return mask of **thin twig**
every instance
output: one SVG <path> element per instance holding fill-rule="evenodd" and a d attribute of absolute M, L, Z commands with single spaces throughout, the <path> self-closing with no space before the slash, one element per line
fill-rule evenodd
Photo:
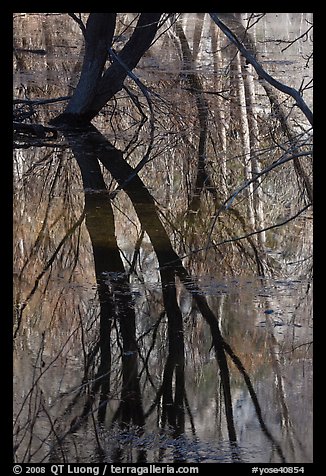
<path fill-rule="evenodd" d="M 62 97 L 55 98 L 51 98 L 47 99 L 43 98 L 31 99 L 13 99 L 13 104 L 19 104 L 36 105 L 40 105 L 52 103 L 69 100 L 71 99 L 71 96 L 60 96 Z"/>
<path fill-rule="evenodd" d="M 229 208 L 236 197 L 241 192 L 249 186 L 250 184 L 255 182 L 261 177 L 277 167 L 286 163 L 291 160 L 293 160 L 299 157 L 306 156 L 310 156 L 312 153 L 312 151 L 307 151 L 299 153 L 293 154 L 289 156 L 282 156 L 260 172 L 255 174 L 253 178 L 244 182 L 236 191 L 223 202 L 215 214 L 213 222 L 211 226 L 211 229 L 208 236 L 208 242 L 209 242 L 215 225 L 218 217 L 221 212 Z"/>
<path fill-rule="evenodd" d="M 310 203 L 307 205 L 296 213 L 296 214 L 285 220 L 276 224 L 272 225 L 256 231 L 254 231 L 242 236 L 228 239 L 214 244 L 213 246 L 220 246 L 220 245 L 245 239 L 254 235 L 257 234 L 282 226 L 298 217 L 301 214 L 311 206 L 312 206 L 312 203 Z M 207 248 L 202 248 L 205 249 Z"/>
<path fill-rule="evenodd" d="M 86 39 L 86 28 L 84 24 L 81 19 L 76 16 L 75 13 L 68 13 L 69 16 L 77 23 L 80 28 L 85 39 Z"/>
<path fill-rule="evenodd" d="M 29 301 L 35 293 L 39 285 L 40 281 L 48 269 L 50 268 L 67 239 L 69 238 L 82 223 L 85 217 L 85 211 L 84 209 L 80 217 L 75 223 L 67 232 L 58 245 L 50 258 L 45 265 L 42 270 L 36 278 L 34 285 L 32 289 L 24 301 L 21 305 L 19 309 L 18 320 L 16 329 L 14 333 L 14 339 L 16 338 L 21 325 L 23 312 L 27 305 Z"/>
<path fill-rule="evenodd" d="M 302 38 L 306 36 L 307 38 L 308 36 L 308 34 L 313 27 L 312 24 L 305 32 L 293 40 L 288 42 L 289 44 L 285 47 L 281 49 L 281 52 L 283 52 L 287 49 L 289 48 L 296 42 Z"/>
<path fill-rule="evenodd" d="M 131 181 L 134 177 L 144 166 L 149 160 L 149 157 L 153 146 L 154 140 L 154 132 L 155 128 L 154 113 L 151 99 L 150 98 L 148 89 L 133 72 L 129 70 L 125 64 L 112 48 L 110 48 L 109 51 L 111 55 L 125 70 L 127 74 L 137 85 L 145 96 L 150 112 L 150 121 L 149 119 L 150 127 L 150 139 L 148 147 L 146 152 L 142 160 L 138 163 L 130 177 L 128 177 L 124 183 L 120 185 L 110 194 L 110 198 L 114 198 L 119 190 L 121 190 L 125 185 Z"/>

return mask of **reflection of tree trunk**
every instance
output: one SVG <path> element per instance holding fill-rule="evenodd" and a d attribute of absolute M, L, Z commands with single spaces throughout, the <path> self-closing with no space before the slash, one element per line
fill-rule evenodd
<path fill-rule="evenodd" d="M 228 365 L 223 346 L 223 340 L 219 328 L 218 321 L 208 305 L 206 299 L 197 287 L 191 277 L 183 266 L 179 257 L 173 249 L 168 236 L 157 214 L 154 200 L 141 180 L 134 172 L 131 166 L 123 160 L 122 152 L 114 147 L 92 126 L 93 133 L 88 134 L 88 142 L 97 146 L 98 158 L 111 174 L 124 189 L 131 200 L 143 228 L 147 233 L 152 243 L 160 265 L 162 284 L 165 277 L 172 279 L 172 271 L 177 274 L 188 291 L 192 294 L 203 317 L 207 322 L 211 330 L 216 357 L 220 370 L 222 382 L 227 423 L 230 441 L 236 443 L 236 434 L 233 419 L 232 403 L 230 385 Z M 168 302 L 164 303 L 171 312 L 175 312 L 177 308 L 174 302 L 174 289 L 171 294 L 172 285 L 170 280 L 168 289 L 164 291 Z M 170 270 L 166 276 L 164 270 Z M 180 368 L 180 374 L 184 371 Z M 129 180 L 130 175 L 134 177 Z"/>
<path fill-rule="evenodd" d="M 124 269 L 116 244 L 112 211 L 98 163 L 94 158 L 98 158 L 127 193 L 133 204 L 143 229 L 147 232 L 159 261 L 163 292 L 164 303 L 168 320 L 169 353 L 164 372 L 163 381 L 152 408 L 162 399 L 163 407 L 162 424 L 167 423 L 174 428 L 176 437 L 184 432 L 184 411 L 185 393 L 184 370 L 184 353 L 182 316 L 176 297 L 175 276 L 177 275 L 186 288 L 192 295 L 200 312 L 210 328 L 216 357 L 220 372 L 228 432 L 234 458 L 236 459 L 236 433 L 234 428 L 229 370 L 225 351 L 230 355 L 245 378 L 249 390 L 257 409 L 257 414 L 266 434 L 272 439 L 262 419 L 259 405 L 248 376 L 241 363 L 224 340 L 220 332 L 218 320 L 209 307 L 205 297 L 183 266 L 179 257 L 174 251 L 168 236 L 157 214 L 154 200 L 140 179 L 127 162 L 123 160 L 122 152 L 115 148 L 92 126 L 89 133 L 83 135 L 79 144 L 75 140 L 73 148 L 82 173 L 84 185 L 87 191 L 86 196 L 95 206 L 93 213 L 88 215 L 87 221 L 92 237 L 92 242 L 97 244 L 95 256 L 102 257 L 97 273 L 101 270 L 103 280 L 103 269 L 109 272 L 103 287 L 104 296 L 108 304 L 115 303 L 110 312 L 120 317 L 120 327 L 123 340 L 123 378 L 122 401 L 118 413 L 124 426 L 133 422 L 141 427 L 148 413 L 144 416 L 142 412 L 137 371 L 137 348 L 135 338 L 135 322 L 128 284 L 125 280 Z M 110 263 L 103 265 L 106 248 L 111 249 Z M 135 414 L 136 409 L 140 410 L 139 415 Z M 113 271 L 117 275 L 110 277 Z M 107 299 L 109 283 L 110 293 Z"/>
<path fill-rule="evenodd" d="M 103 197 L 85 193 L 86 224 L 92 244 L 95 268 L 96 278 L 98 285 L 98 291 L 100 307 L 100 339 L 99 343 L 100 349 L 100 365 L 97 373 L 98 381 L 97 386 L 101 388 L 100 403 L 98 414 L 99 421 L 103 423 L 105 419 L 108 397 L 109 399 L 110 385 L 111 359 L 111 328 L 114 315 L 114 307 L 111 297 L 108 292 L 103 273 L 108 270 L 107 265 L 112 263 L 110 255 L 115 254 L 113 247 L 104 248 L 105 244 L 101 239 L 106 231 L 108 238 L 114 229 L 113 216 L 107 206 L 103 206 Z M 102 230 L 98 230 L 101 225 Z"/>
<path fill-rule="evenodd" d="M 166 416 L 169 425 L 175 429 L 175 433 L 180 435 L 184 430 L 184 394 L 185 390 L 184 373 L 184 350 L 183 323 L 182 314 L 178 305 L 176 293 L 175 278 L 175 274 L 173 268 L 164 268 L 160 270 L 162 282 L 163 296 L 164 305 L 168 319 L 168 327 L 169 355 L 165 366 L 162 389 L 163 389 L 162 395 L 163 413 L 162 418 L 164 426 Z M 173 373 L 175 373 L 175 388 L 173 397 Z"/>
<path fill-rule="evenodd" d="M 263 418 L 261 408 L 255 391 L 251 382 L 250 378 L 237 355 L 233 351 L 231 347 L 224 341 L 223 345 L 228 355 L 229 355 L 243 377 L 247 386 L 250 395 L 255 408 L 256 414 L 262 430 L 267 437 L 275 448 L 282 462 L 286 462 L 281 446 L 278 444 L 267 427 Z"/>
<path fill-rule="evenodd" d="M 139 384 L 138 371 L 138 352 L 135 334 L 135 315 L 128 280 L 118 248 L 114 231 L 114 220 L 113 211 L 106 190 L 106 186 L 92 146 L 87 145 L 83 140 L 78 140 L 78 136 L 74 135 L 71 142 L 74 153 L 81 170 L 85 192 L 86 218 L 86 225 L 89 232 L 93 248 L 96 276 L 98 285 L 101 310 L 100 321 L 100 340 L 101 360 L 98 373 L 97 388 L 101 385 L 101 391 L 99 415 L 100 421 L 104 422 L 106 405 L 110 388 L 110 364 L 111 360 L 110 347 L 110 341 L 111 323 L 114 315 L 118 320 L 123 343 L 122 366 L 122 383 L 120 416 L 122 423 L 128 425 L 132 422 L 141 427 L 144 423 Z"/>
<path fill-rule="evenodd" d="M 288 407 L 283 375 L 282 368 L 282 364 L 280 358 L 281 353 L 279 344 L 275 335 L 275 330 L 273 315 L 264 314 L 266 315 L 266 321 L 267 341 L 273 369 L 275 377 L 275 382 L 279 401 L 281 421 L 281 427 L 285 428 L 287 435 L 287 439 L 295 461 L 295 449 L 298 444 L 304 452 L 302 443 L 297 438 L 297 445 L 294 444 L 294 439 L 295 437 Z M 265 305 L 266 309 L 270 309 L 273 307 L 269 301 L 269 299 L 265 299 Z"/>

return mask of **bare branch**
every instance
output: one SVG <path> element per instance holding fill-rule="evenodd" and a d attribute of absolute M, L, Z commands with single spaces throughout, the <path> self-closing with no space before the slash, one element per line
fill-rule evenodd
<path fill-rule="evenodd" d="M 58 102 L 68 100 L 72 97 L 70 96 L 61 96 L 63 97 L 44 99 L 15 99 L 13 100 L 13 104 L 21 104 L 36 105 L 40 105 Z"/>
<path fill-rule="evenodd" d="M 309 203 L 295 214 L 285 220 L 259 230 L 254 231 L 242 236 L 238 237 L 231 238 L 217 243 L 214 243 L 213 246 L 220 246 L 220 245 L 245 239 L 252 236 L 260 233 L 266 231 L 282 226 L 293 220 L 303 213 L 305 211 L 311 206 L 312 206 L 312 203 Z"/>
<path fill-rule="evenodd" d="M 285 47 L 281 49 L 281 52 L 283 52 L 287 49 L 289 48 L 296 42 L 302 38 L 306 37 L 307 40 L 308 34 L 313 27 L 314 26 L 310 26 L 307 31 L 306 31 L 302 34 L 294 39 L 295 40 L 289 41 L 289 44 Z M 304 41 L 306 41 L 305 39 Z"/>
<path fill-rule="evenodd" d="M 303 99 L 299 92 L 294 88 L 288 86 L 282 83 L 274 78 L 266 72 L 244 45 L 228 27 L 221 21 L 216 13 L 209 13 L 212 19 L 219 27 L 229 39 L 238 49 L 248 62 L 253 66 L 259 77 L 265 80 L 274 87 L 284 93 L 290 96 L 295 100 L 297 105 L 304 114 L 308 120 L 311 125 L 313 125 L 313 116 L 312 112 Z"/>
<path fill-rule="evenodd" d="M 275 161 L 269 166 L 264 169 L 259 173 L 255 174 L 253 178 L 247 181 L 229 198 L 223 204 L 225 209 L 228 209 L 236 196 L 242 191 L 247 188 L 250 184 L 258 180 L 262 176 L 266 174 L 275 168 L 299 157 L 306 156 L 310 156 L 312 153 L 312 151 L 306 151 L 300 153 L 292 154 L 289 156 L 282 157 L 276 161 Z"/>
<path fill-rule="evenodd" d="M 85 39 L 86 37 L 86 28 L 80 17 L 78 18 L 75 13 L 68 13 L 68 14 L 79 26 L 81 30 L 84 37 Z"/>

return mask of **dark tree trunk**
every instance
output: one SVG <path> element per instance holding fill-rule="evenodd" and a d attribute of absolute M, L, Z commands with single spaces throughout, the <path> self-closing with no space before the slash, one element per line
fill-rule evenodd
<path fill-rule="evenodd" d="M 116 13 L 91 13 L 86 26 L 86 44 L 85 55 L 80 79 L 74 94 L 64 112 L 49 122 L 54 125 L 78 127 L 86 126 L 118 91 L 122 89 L 124 81 L 129 73 L 138 63 L 151 44 L 157 31 L 161 13 L 141 13 L 134 31 L 127 43 L 117 55 L 111 50 L 116 18 Z M 112 63 L 103 74 L 105 62 L 110 51 Z"/>
<path fill-rule="evenodd" d="M 64 123 L 64 119 L 70 119 L 70 122 L 76 121 L 80 123 L 89 121 L 89 111 L 97 90 L 98 84 L 102 74 L 112 41 L 115 28 L 116 18 L 116 13 L 91 13 L 86 24 L 85 45 L 85 53 L 80 78 L 74 94 L 68 104 L 64 114 L 59 116 L 56 120 Z"/>
<path fill-rule="evenodd" d="M 121 90 L 128 71 L 134 69 L 144 54 L 149 48 L 154 38 L 158 28 L 158 23 L 162 13 L 141 13 L 135 29 L 131 37 L 118 55 L 118 60 L 114 60 L 112 64 L 106 71 L 101 79 L 96 95 L 92 104 L 92 110 L 93 118 L 99 112 L 109 99 L 110 99 L 120 90 Z"/>

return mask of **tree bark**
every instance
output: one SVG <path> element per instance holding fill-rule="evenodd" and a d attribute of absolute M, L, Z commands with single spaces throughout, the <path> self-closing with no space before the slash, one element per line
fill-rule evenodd
<path fill-rule="evenodd" d="M 89 120 L 89 112 L 96 93 L 99 81 L 101 77 L 112 41 L 115 28 L 116 18 L 116 13 L 91 13 L 87 21 L 85 39 L 85 52 L 80 79 L 77 85 L 75 92 L 69 102 L 63 115 L 56 118 L 62 120 L 69 118 L 70 122 L 78 118 L 80 122 Z"/>
<path fill-rule="evenodd" d="M 90 14 L 86 28 L 86 44 L 85 55 L 80 79 L 75 92 L 63 114 L 51 120 L 50 123 L 54 125 L 76 127 L 86 127 L 103 107 L 123 86 L 124 81 L 128 74 L 138 63 L 151 44 L 157 31 L 161 13 L 141 13 L 134 31 L 127 43 L 116 56 L 106 71 L 102 74 L 107 57 L 111 49 L 116 17 L 115 13 Z"/>
<path fill-rule="evenodd" d="M 245 181 L 249 181 L 252 177 L 251 170 L 251 157 L 250 134 L 247 111 L 247 107 L 244 83 L 243 74 L 243 67 L 241 58 L 239 53 L 237 53 L 235 59 L 235 70 L 237 90 L 239 103 L 238 108 L 239 108 L 240 138 L 243 150 L 243 163 L 244 177 Z M 255 225 L 253 206 L 253 186 L 251 183 L 250 186 L 246 188 L 245 192 L 247 200 L 247 209 L 249 222 L 253 230 Z"/>
<path fill-rule="evenodd" d="M 253 73 L 251 65 L 248 65 L 247 71 L 244 75 L 244 82 L 246 97 L 247 109 L 247 113 L 250 135 L 250 146 L 251 152 L 250 156 L 252 177 L 254 177 L 261 173 L 261 166 L 258 158 L 259 144 L 259 130 L 257 120 L 257 114 L 255 90 L 255 85 L 253 79 Z M 261 185 L 261 179 L 258 177 L 253 188 L 253 205 L 255 217 L 255 225 L 256 229 L 261 230 L 265 228 L 264 212 Z M 263 230 L 257 237 L 259 244 L 263 247 L 265 244 L 266 238 L 265 233 Z"/>
<path fill-rule="evenodd" d="M 129 71 L 135 68 L 138 63 L 151 44 L 154 38 L 158 28 L 158 23 L 162 14 L 160 13 L 141 13 L 135 29 L 131 37 L 118 55 L 119 61 L 114 60 L 110 67 L 105 72 L 100 81 L 93 101 L 90 107 L 90 114 L 91 118 L 95 117 L 105 104 L 110 99 L 120 90 L 122 89 L 124 81 Z"/>

